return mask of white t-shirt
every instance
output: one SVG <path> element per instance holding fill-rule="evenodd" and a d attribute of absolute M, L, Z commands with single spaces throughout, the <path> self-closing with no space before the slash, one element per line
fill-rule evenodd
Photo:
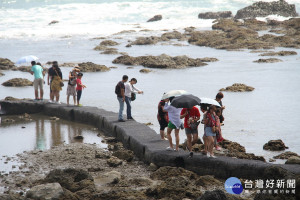
<path fill-rule="evenodd" d="M 180 115 L 182 108 L 177 108 L 173 106 L 168 104 L 169 103 L 165 103 L 164 110 L 168 112 L 169 121 L 170 121 L 175 125 L 177 129 L 179 129 L 182 122 L 181 123 Z"/>
<path fill-rule="evenodd" d="M 125 96 L 126 96 L 130 98 L 131 97 L 131 93 L 138 93 L 140 90 L 134 86 L 132 85 L 128 82 L 129 83 L 125 83 Z"/>

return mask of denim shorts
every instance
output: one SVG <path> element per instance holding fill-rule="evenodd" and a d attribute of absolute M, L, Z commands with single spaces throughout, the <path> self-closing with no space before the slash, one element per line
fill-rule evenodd
<path fill-rule="evenodd" d="M 205 132 L 205 136 L 214 136 L 212 137 L 216 136 L 216 132 L 215 134 L 212 130 L 212 127 L 206 127 L 204 131 Z"/>

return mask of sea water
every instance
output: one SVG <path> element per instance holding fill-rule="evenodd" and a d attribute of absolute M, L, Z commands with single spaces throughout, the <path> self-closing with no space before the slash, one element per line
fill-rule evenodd
<path fill-rule="evenodd" d="M 175 89 L 184 89 L 197 96 L 214 98 L 219 89 L 229 86 L 235 83 L 244 83 L 255 88 L 254 92 L 236 93 L 224 92 L 223 104 L 227 107 L 224 112 L 225 124 L 222 129 L 225 138 L 235 141 L 246 147 L 246 151 L 269 158 L 279 154 L 263 150 L 263 145 L 271 139 L 282 139 L 292 152 L 300 153 L 300 147 L 298 138 L 299 104 L 300 94 L 299 90 L 300 80 L 300 49 L 275 48 L 275 51 L 286 50 L 295 51 L 299 54 L 295 56 L 277 57 L 284 62 L 260 64 L 252 62 L 262 57 L 257 53 L 252 53 L 248 50 L 236 51 L 229 51 L 191 45 L 186 42 L 171 41 L 183 46 L 175 46 L 161 43 L 154 45 L 125 47 L 129 40 L 133 40 L 139 36 L 161 35 L 167 28 L 170 32 L 174 29 L 183 32 L 185 27 L 193 26 L 200 30 L 210 30 L 213 20 L 201 20 L 196 17 L 201 12 L 230 10 L 235 14 L 237 10 L 257 1 L 233 0 L 195 1 L 69 1 L 15 1 L 3 1 L 0 5 L 0 57 L 9 59 L 15 62 L 23 55 L 36 55 L 41 63 L 57 60 L 60 64 L 66 62 L 89 62 L 119 67 L 108 72 L 84 73 L 82 81 L 87 87 L 83 92 L 81 103 L 85 106 L 95 106 L 118 113 L 118 102 L 114 93 L 114 87 L 124 74 L 137 78 L 138 82 L 136 86 L 144 91 L 144 95 L 137 95 L 137 99 L 132 104 L 133 117 L 140 123 L 154 123 L 150 127 L 159 133 L 159 127 L 156 117 L 158 103 L 163 93 Z M 121 43 L 116 48 L 121 52 L 127 52 L 130 56 L 159 55 L 163 53 L 171 56 L 186 55 L 193 58 L 214 57 L 220 60 L 206 66 L 183 69 L 154 69 L 150 74 L 143 74 L 139 72 L 142 66 L 134 66 L 132 70 L 126 66 L 111 63 L 118 55 L 104 55 L 92 49 L 102 41 L 93 38 L 103 36 Z M 21 98 L 34 98 L 33 87 L 12 88 L 0 86 L 0 99 L 10 96 Z M 1 83 L 12 78 L 22 77 L 32 80 L 33 76 L 28 73 L 16 71 L 4 71 L 5 76 L 0 77 Z M 162 14 L 163 20 L 151 23 L 145 22 L 155 14 Z M 61 93 L 61 101 L 66 103 L 66 86 Z M 70 68 L 62 68 L 64 78 L 67 79 Z M 294 3 L 299 13 L 300 1 L 292 0 L 288 3 Z M 124 30 L 133 30 L 136 32 L 113 35 Z M 49 98 L 49 87 L 45 85 L 45 98 Z M 181 143 L 185 138 L 184 131 L 180 131 Z M 278 16 L 268 16 L 280 20 L 289 19 Z M 203 127 L 199 126 L 199 136 L 203 136 Z M 57 24 L 47 25 L 53 20 L 58 20 Z M 149 32 L 141 31 L 148 28 Z"/>

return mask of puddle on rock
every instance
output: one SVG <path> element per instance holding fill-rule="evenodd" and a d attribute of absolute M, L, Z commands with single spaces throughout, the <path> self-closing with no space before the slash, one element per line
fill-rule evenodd
<path fill-rule="evenodd" d="M 18 171 L 22 163 L 19 163 L 15 155 L 25 151 L 38 150 L 42 151 L 52 148 L 50 147 L 61 145 L 59 144 L 82 143 L 96 144 L 101 148 L 107 148 L 107 144 L 101 142 L 103 138 L 101 136 L 102 132 L 90 125 L 68 121 L 39 114 L 34 114 L 30 115 L 24 114 L 26 115 L 20 115 L 0 116 L 0 172 Z M 82 140 L 74 138 L 81 138 L 77 136 L 82 136 Z"/>

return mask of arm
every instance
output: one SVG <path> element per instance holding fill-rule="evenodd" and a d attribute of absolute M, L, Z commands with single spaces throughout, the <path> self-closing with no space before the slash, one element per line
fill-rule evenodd
<path fill-rule="evenodd" d="M 143 91 L 132 85 L 132 90 L 133 88 L 132 92 L 140 94 L 144 93 L 143 92 Z"/>
<path fill-rule="evenodd" d="M 186 109 L 184 113 L 183 111 L 185 110 L 182 110 L 180 117 L 180 119 L 182 119 L 186 117 L 187 114 L 188 116 L 188 110 Z"/>

